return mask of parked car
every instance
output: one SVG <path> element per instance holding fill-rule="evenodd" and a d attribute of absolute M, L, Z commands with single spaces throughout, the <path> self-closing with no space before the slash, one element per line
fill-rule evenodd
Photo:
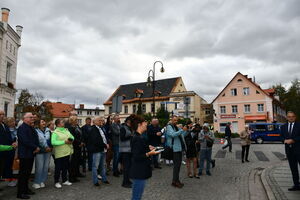
<path fill-rule="evenodd" d="M 283 138 L 281 136 L 280 131 L 280 127 L 284 124 L 282 123 L 251 123 L 249 125 L 249 129 L 252 131 L 251 136 L 251 140 L 254 141 L 259 144 L 263 144 L 266 141 L 278 141 L 283 142 Z"/>

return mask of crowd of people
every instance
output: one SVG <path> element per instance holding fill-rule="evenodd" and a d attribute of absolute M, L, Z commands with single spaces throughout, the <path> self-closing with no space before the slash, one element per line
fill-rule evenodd
<path fill-rule="evenodd" d="M 214 135 L 207 126 L 202 126 L 189 122 L 185 124 L 178 124 L 178 117 L 174 116 L 170 118 L 170 122 L 164 128 L 160 127 L 158 118 L 153 118 L 149 123 L 139 116 L 135 115 L 129 115 L 122 124 L 118 115 L 106 119 L 102 117 L 86 118 L 85 125 L 80 128 L 76 114 L 72 112 L 67 120 L 61 119 L 47 122 L 34 113 L 26 113 L 17 125 L 14 118 L 5 118 L 5 112 L 0 109 L 0 172 L 1 178 L 7 181 L 8 186 L 17 186 L 17 198 L 28 199 L 36 192 L 29 188 L 31 174 L 34 167 L 34 175 L 32 188 L 36 190 L 46 187 L 47 179 L 51 173 L 50 166 L 52 158 L 54 162 L 54 187 L 58 189 L 79 182 L 90 170 L 92 177 L 91 183 L 96 187 L 100 187 L 100 183 L 110 185 L 107 175 L 111 170 L 113 176 L 118 177 L 122 176 L 121 185 L 125 188 L 132 188 L 133 194 L 132 199 L 141 199 L 146 180 L 151 177 L 153 169 L 161 169 L 161 162 L 164 158 L 167 165 L 173 165 L 173 177 L 171 185 L 180 189 L 184 186 L 179 177 L 181 166 L 184 162 L 183 155 L 186 159 L 187 175 L 191 178 L 200 178 L 206 159 L 206 174 L 211 176 L 210 169 L 211 163 L 215 164 L 211 159 L 211 153 L 214 140 Z M 163 150 L 170 148 L 172 154 L 170 158 Z M 16 177 L 13 173 L 13 169 L 18 169 L 19 173 Z"/>
<path fill-rule="evenodd" d="M 212 159 L 212 149 L 215 139 L 214 134 L 207 125 L 201 126 L 190 121 L 185 124 L 178 124 L 178 116 L 172 116 L 168 124 L 164 127 L 160 127 L 158 118 L 153 118 L 149 124 L 143 117 L 132 114 L 122 124 L 118 115 L 106 119 L 102 117 L 86 118 L 85 126 L 79 127 L 76 113 L 72 113 L 68 120 L 57 119 L 53 122 L 47 122 L 36 114 L 30 113 L 24 114 L 23 119 L 16 125 L 14 118 L 5 118 L 5 112 L 0 109 L 0 176 L 7 181 L 8 186 L 17 186 L 17 198 L 24 199 L 29 199 L 35 192 L 30 189 L 29 182 L 34 164 L 34 176 L 32 188 L 36 190 L 46 187 L 47 178 L 51 172 L 50 167 L 51 158 L 54 160 L 54 185 L 57 189 L 71 185 L 86 176 L 87 171 L 91 172 L 93 186 L 98 187 L 102 184 L 110 185 L 107 174 L 111 171 L 113 176 L 118 177 L 122 176 L 121 185 L 125 188 L 132 188 L 132 200 L 141 199 L 147 180 L 151 177 L 153 169 L 161 169 L 161 160 L 165 160 L 166 165 L 173 165 L 173 175 L 171 185 L 177 188 L 181 188 L 185 185 L 180 181 L 180 170 L 183 162 L 187 165 L 187 177 L 199 179 L 205 169 L 205 175 L 211 176 L 211 164 L 214 168 L 215 163 Z M 242 150 L 242 162 L 248 162 L 251 132 L 247 126 L 240 134 Z M 229 144 L 222 148 L 229 147 L 230 153 L 232 149 L 230 124 L 227 125 L 225 136 Z M 19 169 L 18 177 L 14 176 L 13 169 Z M 298 182 L 294 181 L 297 187 Z"/>

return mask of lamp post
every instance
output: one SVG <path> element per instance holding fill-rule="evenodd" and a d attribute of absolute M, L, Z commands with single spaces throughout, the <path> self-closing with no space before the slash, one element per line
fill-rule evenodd
<path fill-rule="evenodd" d="M 149 70 L 148 75 L 147 82 L 147 86 L 150 87 L 152 86 L 152 90 L 153 104 L 153 117 L 155 114 L 155 67 L 158 62 L 159 64 L 160 62 L 161 66 L 160 72 L 163 73 L 165 71 L 163 65 L 164 64 L 160 61 L 155 61 L 153 65 L 153 69 Z M 152 105 L 151 108 L 152 110 Z"/>

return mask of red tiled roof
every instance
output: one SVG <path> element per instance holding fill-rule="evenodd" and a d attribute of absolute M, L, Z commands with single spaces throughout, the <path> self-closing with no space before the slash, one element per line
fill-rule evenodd
<path fill-rule="evenodd" d="M 74 110 L 75 109 L 75 105 L 73 104 L 66 104 L 58 102 L 54 103 L 55 102 L 46 102 L 48 106 L 49 105 L 50 105 L 52 109 L 51 109 L 50 113 L 51 112 L 54 118 L 65 118 L 70 116 L 70 112 Z"/>
<path fill-rule="evenodd" d="M 275 89 L 273 88 L 269 88 L 271 89 L 264 89 L 264 91 L 271 95 L 272 93 L 273 95 L 275 93 Z"/>

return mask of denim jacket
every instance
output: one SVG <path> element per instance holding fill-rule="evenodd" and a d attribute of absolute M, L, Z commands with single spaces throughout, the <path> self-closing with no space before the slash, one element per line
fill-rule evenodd
<path fill-rule="evenodd" d="M 187 134 L 187 132 L 182 130 L 183 129 L 178 128 L 178 131 L 174 130 L 173 126 L 171 125 L 167 125 L 166 130 L 166 139 L 167 143 L 166 145 L 173 148 L 173 152 L 179 152 L 183 151 L 181 143 L 182 140 L 184 146 L 185 144 L 185 140 L 184 138 Z M 172 139 L 174 139 L 174 143 L 172 147 Z M 180 137 L 182 138 L 180 142 Z"/>
<path fill-rule="evenodd" d="M 51 147 L 51 143 L 50 139 L 51 135 L 51 132 L 49 128 L 45 128 L 45 131 L 44 132 L 38 128 L 36 128 L 36 131 L 38 135 L 39 141 L 39 145 L 41 149 L 41 153 L 45 153 L 45 149 L 49 147 Z"/>

